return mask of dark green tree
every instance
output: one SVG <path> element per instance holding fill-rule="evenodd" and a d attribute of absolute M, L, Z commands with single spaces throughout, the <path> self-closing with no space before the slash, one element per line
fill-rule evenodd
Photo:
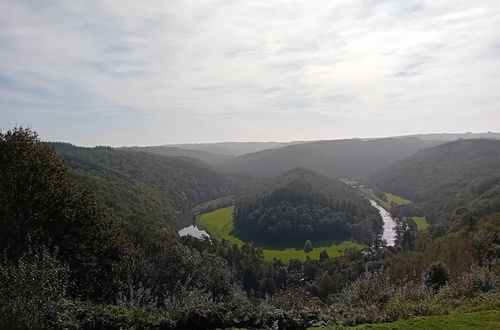
<path fill-rule="evenodd" d="M 313 249 L 312 244 L 310 240 L 306 240 L 305 244 L 304 245 L 304 251 L 307 253 L 311 252 Z"/>
<path fill-rule="evenodd" d="M 51 148 L 40 142 L 36 133 L 28 129 L 18 128 L 0 134 L 0 229 L 0 251 L 5 252 L 7 260 L 16 261 L 26 252 L 30 244 L 44 245 L 53 251 L 58 250 L 58 257 L 69 267 L 71 284 L 70 291 L 74 296 L 99 300 L 113 300 L 118 290 L 121 261 L 124 255 L 121 236 L 107 212 L 94 198 L 89 192 L 83 191 L 70 175 L 66 166 Z"/>
<path fill-rule="evenodd" d="M 425 274 L 424 279 L 426 286 L 430 288 L 436 292 L 444 286 L 448 282 L 450 277 L 449 272 L 445 264 L 441 263 L 442 262 L 438 262 L 432 264 Z"/>

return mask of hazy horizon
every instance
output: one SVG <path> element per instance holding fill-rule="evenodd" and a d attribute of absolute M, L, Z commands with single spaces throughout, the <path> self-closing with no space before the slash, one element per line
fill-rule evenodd
<path fill-rule="evenodd" d="M 85 146 L 102 145 L 120 146 L 252 141 L 304 141 L 386 137 L 419 134 L 480 132 L 497 131 L 500 126 L 500 32 L 500 2 L 491 0 L 470 1 L 366 0 L 325 2 L 307 1 L 167 1 L 35 1 L 0 2 L 0 130 L 5 131 L 15 126 L 32 127 L 46 141 L 63 141 Z"/>
<path fill-rule="evenodd" d="M 62 143 L 69 143 L 78 146 L 84 147 L 107 146 L 115 148 L 126 147 L 138 147 L 161 146 L 174 146 L 172 147 L 187 145 L 203 145 L 233 143 L 293 143 L 297 142 L 299 143 L 303 142 L 305 143 L 321 141 L 334 141 L 339 140 L 362 139 L 368 139 L 366 140 L 375 139 L 398 138 L 410 137 L 422 135 L 424 136 L 431 135 L 464 135 L 469 134 L 474 135 L 491 134 L 500 135 L 500 132 L 491 131 L 479 132 L 432 132 L 411 134 L 407 134 L 387 136 L 368 136 L 364 137 L 358 136 L 333 138 L 298 140 L 300 139 L 282 140 L 233 140 L 211 141 L 187 142 L 176 142 L 172 143 L 168 142 L 155 142 L 148 144 L 110 144 L 104 144 L 100 143 L 94 144 L 81 144 L 73 142 L 69 140 L 52 140 L 46 139 L 41 135 L 42 140 L 49 142 Z"/>

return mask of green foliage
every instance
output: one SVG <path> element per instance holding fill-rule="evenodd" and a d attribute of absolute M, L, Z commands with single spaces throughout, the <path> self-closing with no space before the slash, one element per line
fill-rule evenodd
<path fill-rule="evenodd" d="M 175 323 L 166 314 L 143 308 L 133 307 L 122 307 L 114 305 L 108 305 L 92 304 L 87 302 L 75 301 L 67 301 L 61 307 L 64 312 L 64 317 L 60 325 L 55 329 L 81 329 L 85 330 L 102 329 L 118 330 L 125 329 L 146 329 L 159 330 L 174 329 Z"/>
<path fill-rule="evenodd" d="M 456 141 L 423 150 L 378 172 L 372 176 L 371 182 L 379 188 L 407 198 L 422 207 L 429 222 L 434 223 L 450 218 L 455 219 L 455 227 L 470 227 L 475 225 L 475 221 L 485 215 L 500 211 L 500 141 L 478 139 Z M 405 216 L 422 216 L 422 214 L 405 214 Z"/>
<path fill-rule="evenodd" d="M 447 267 L 442 263 L 438 262 L 431 265 L 431 266 L 427 271 L 424 276 L 425 285 L 435 291 L 439 291 L 449 280 L 450 276 Z"/>
<path fill-rule="evenodd" d="M 234 191 L 235 187 L 224 174 L 199 161 L 187 158 L 161 156 L 132 150 L 118 150 L 107 147 L 84 148 L 67 144 L 53 143 L 51 144 L 72 169 L 97 174 L 104 180 L 108 180 L 110 175 L 120 176 L 126 180 L 131 178 L 146 185 L 160 193 L 161 197 L 177 210 L 183 210 L 188 209 L 196 204 L 230 194 Z M 104 188 L 98 185 L 99 190 Z"/>
<path fill-rule="evenodd" d="M 431 329 L 454 330 L 465 330 L 469 329 L 486 330 L 497 330 L 500 326 L 500 311 L 496 310 L 492 310 L 490 311 L 485 311 L 469 313 L 456 313 L 445 315 L 423 317 L 407 320 L 400 320 L 395 322 L 389 323 L 374 324 L 357 326 L 349 329 L 361 329 L 359 330 L 380 329 L 400 330 L 409 329 Z"/>
<path fill-rule="evenodd" d="M 312 244 L 310 240 L 306 240 L 306 241 L 304 245 L 304 252 L 307 253 L 311 252 L 313 249 Z"/>
<path fill-rule="evenodd" d="M 421 233 L 414 243 L 415 247 L 412 251 L 408 251 L 397 255 L 392 259 L 391 274 L 391 278 L 402 278 L 406 277 L 416 279 L 431 266 L 433 262 L 441 261 L 446 264 L 452 277 L 466 272 L 475 264 L 488 267 L 495 267 L 500 257 L 500 218 L 500 214 L 497 213 L 480 219 L 477 226 L 474 230 L 470 231 L 466 229 L 445 235 L 436 239 L 432 239 L 428 233 Z"/>
<path fill-rule="evenodd" d="M 406 319 L 421 316 L 445 314 L 454 311 L 462 312 L 498 308 L 498 285 L 484 293 L 480 287 L 470 286 L 466 289 L 459 287 L 464 284 L 463 280 L 453 280 L 437 293 L 425 285 L 425 281 L 408 282 L 404 280 L 392 282 L 385 271 L 379 271 L 372 273 L 365 274 L 350 284 L 339 294 L 335 297 L 335 301 L 330 312 L 336 324 L 353 325 L 367 323 L 390 322 L 400 319 Z M 476 305 L 482 300 L 481 306 Z M 465 298 L 465 293 L 469 295 Z"/>
<path fill-rule="evenodd" d="M 18 128 L 0 135 L 0 229 L 0 251 L 4 251 L 8 261 L 16 262 L 26 252 L 30 243 L 43 245 L 52 250 L 58 249 L 58 258 L 68 265 L 72 282 L 70 287 L 71 295 L 94 299 L 111 300 L 116 295 L 119 285 L 119 272 L 124 254 L 122 238 L 113 221 L 106 211 L 89 192 L 83 191 L 70 175 L 66 166 L 51 148 L 40 142 L 36 134 L 28 129 Z"/>
<path fill-rule="evenodd" d="M 413 217 L 413 221 L 416 223 L 418 231 L 419 230 L 426 230 L 428 227 L 429 226 L 427 222 L 425 217 Z"/>
<path fill-rule="evenodd" d="M 389 204 L 402 205 L 410 204 L 412 202 L 408 200 L 399 196 L 389 193 L 385 193 L 386 197 L 386 199 Z"/>
<path fill-rule="evenodd" d="M 272 245 L 291 246 L 300 244 L 309 239 L 317 241 L 326 240 L 345 240 L 354 239 L 361 242 L 370 243 L 376 239 L 376 234 L 382 230 L 382 221 L 378 213 L 361 194 L 340 181 L 327 178 L 305 169 L 294 169 L 279 176 L 238 203 L 236 209 L 234 219 L 237 230 L 255 240 Z"/>
<path fill-rule="evenodd" d="M 473 231 L 470 239 L 474 256 L 478 264 L 484 266 L 492 266 L 496 265 L 500 256 L 500 213 L 497 213 L 480 220 L 477 228 Z"/>
<path fill-rule="evenodd" d="M 325 260 L 329 258 L 329 254 L 328 253 L 326 250 L 324 250 L 320 252 L 320 260 Z"/>
<path fill-rule="evenodd" d="M 443 288 L 440 293 L 443 296 L 449 299 L 463 300 L 470 299 L 499 287 L 500 283 L 497 281 L 499 280 L 492 270 L 474 265 L 467 271 L 463 273 L 455 280 L 451 282 L 451 284 Z"/>
<path fill-rule="evenodd" d="M 426 142 L 414 137 L 394 138 L 366 140 L 357 139 L 309 142 L 278 148 L 265 150 L 236 157 L 220 163 L 223 168 L 236 172 L 246 172 L 261 176 L 271 177 L 297 167 L 303 167 L 327 176 L 335 178 L 360 178 L 368 176 L 375 171 L 403 158 L 407 157 L 419 150 L 434 144 Z"/>
<path fill-rule="evenodd" d="M 133 150 L 148 153 L 165 156 L 169 156 L 188 157 L 197 159 L 210 164 L 215 164 L 222 161 L 229 159 L 231 156 L 218 153 L 208 152 L 208 151 L 183 148 L 171 146 L 149 146 L 145 147 L 136 147 L 120 148 L 123 150 Z"/>
<path fill-rule="evenodd" d="M 178 238 L 170 228 L 180 213 L 199 203 L 199 210 L 231 203 L 231 195 L 253 179 L 229 177 L 197 161 L 107 148 L 79 148 L 65 144 L 52 144 L 71 167 L 71 172 L 49 146 L 40 142 L 33 132 L 20 128 L 0 135 L 0 248 L 3 253 L 0 270 L 0 328 L 121 329 L 227 328 L 232 327 L 297 329 L 328 324 L 352 325 L 369 322 L 384 322 L 419 316 L 500 308 L 499 266 L 500 226 L 498 213 L 479 219 L 479 215 L 495 209 L 490 202 L 496 198 L 496 179 L 455 186 L 483 197 L 472 208 L 454 209 L 458 221 L 467 220 L 468 226 L 446 234 L 435 224 L 426 231 L 417 232 L 417 223 L 407 217 L 398 222 L 399 241 L 395 247 L 371 245 L 360 252 L 361 245 L 348 241 L 336 246 L 327 246 L 310 232 L 318 235 L 332 223 L 345 227 L 348 236 L 370 243 L 382 228 L 378 214 L 358 192 L 338 181 L 324 178 L 306 170 L 290 171 L 245 197 L 238 205 L 244 220 L 254 218 L 252 224 L 265 232 L 271 228 L 282 235 L 286 227 L 312 227 L 306 237 L 298 235 L 296 248 L 262 249 L 246 242 L 260 238 L 233 228 L 233 207 L 199 216 L 197 224 L 208 229 L 213 239 Z M 403 214 L 431 205 L 418 200 L 414 203 L 393 206 Z M 376 198 L 389 201 L 396 198 L 371 190 Z M 96 194 L 84 191 L 70 173 Z M 343 237 L 337 227 L 327 235 Z M 434 264 L 439 260 L 447 264 L 447 268 Z"/>
<path fill-rule="evenodd" d="M 175 244 L 177 234 L 171 229 L 177 227 L 182 214 L 196 204 L 230 194 L 238 188 L 238 184 L 208 165 L 194 159 L 162 156 L 127 149 L 123 150 L 106 147 L 84 148 L 62 143 L 49 143 L 69 165 L 75 177 L 85 186 L 89 188 L 111 209 L 132 242 L 150 253 L 154 253 L 163 246 Z"/>
<path fill-rule="evenodd" d="M 373 272 L 368 272 L 364 273 L 357 279 L 343 290 L 336 298 L 335 305 L 339 308 L 347 307 L 352 308 L 365 308 L 372 305 L 382 305 L 388 302 L 390 297 L 394 294 L 395 288 L 390 281 L 387 271 L 380 269 Z"/>
<path fill-rule="evenodd" d="M 318 259 L 321 251 L 326 250 L 330 256 L 335 257 L 339 256 L 347 249 L 362 249 L 363 245 L 349 241 L 345 241 L 338 244 L 332 243 L 331 241 L 315 242 L 312 251 L 306 254 L 301 246 L 286 248 L 275 247 L 246 239 L 244 240 L 237 235 L 233 225 L 233 217 L 234 207 L 228 207 L 200 215 L 197 219 L 197 224 L 199 228 L 205 230 L 210 234 L 212 238 L 221 241 L 226 241 L 235 244 L 240 247 L 246 244 L 252 244 L 261 248 L 265 261 L 272 261 L 275 259 L 285 262 L 295 259 L 304 261 L 308 255 L 311 259 Z"/>
<path fill-rule="evenodd" d="M 54 327 L 58 322 L 62 300 L 66 297 L 69 280 L 69 270 L 42 246 L 37 253 L 29 249 L 17 262 L 10 262 L 4 259 L 0 264 L 0 329 L 36 329 Z"/>

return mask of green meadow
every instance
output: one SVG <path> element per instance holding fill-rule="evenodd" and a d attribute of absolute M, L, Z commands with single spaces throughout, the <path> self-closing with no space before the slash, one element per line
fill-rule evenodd
<path fill-rule="evenodd" d="M 257 243 L 253 242 L 254 245 L 263 248 L 263 253 L 265 261 L 271 261 L 275 258 L 287 262 L 292 259 L 306 260 L 307 256 L 313 259 L 318 259 L 321 251 L 326 250 L 330 257 L 335 257 L 340 255 L 347 249 L 362 249 L 363 245 L 350 241 L 345 241 L 338 244 L 330 242 L 313 242 L 313 249 L 310 253 L 305 253 L 302 247 L 290 248 L 292 247 L 283 248 L 279 248 L 261 245 Z M 246 243 L 251 243 L 250 241 L 239 236 L 236 232 L 233 225 L 233 218 L 234 206 L 222 208 L 215 211 L 203 214 L 197 217 L 196 222 L 199 228 L 205 230 L 214 238 L 218 240 L 226 240 L 241 246 Z"/>
<path fill-rule="evenodd" d="M 492 310 L 490 311 L 484 311 L 469 313 L 454 313 L 447 315 L 430 316 L 398 321 L 384 324 L 363 325 L 350 329 L 362 329 L 366 330 L 371 329 L 426 329 L 459 330 L 471 329 L 480 330 L 493 330 L 500 329 L 500 311 L 496 310 Z"/>
<path fill-rule="evenodd" d="M 417 229 L 420 231 L 426 230 L 428 227 L 429 226 L 425 217 L 413 217 L 413 219 L 417 226 Z"/>
<path fill-rule="evenodd" d="M 403 205 L 411 203 L 411 201 L 399 196 L 391 194 L 392 193 L 385 193 L 389 205 L 394 204 L 399 205 Z"/>
<path fill-rule="evenodd" d="M 464 313 L 453 313 L 446 315 L 440 315 L 414 318 L 387 323 L 369 324 L 361 325 L 354 327 L 344 327 L 336 326 L 321 328 L 310 328 L 307 330 L 317 330 L 321 329 L 338 330 L 343 329 L 372 330 L 383 329 L 400 330 L 407 329 L 418 330 L 422 329 L 449 330 L 464 330 L 468 329 L 483 330 L 493 330 L 500 329 L 500 310 L 487 310 L 478 312 Z"/>

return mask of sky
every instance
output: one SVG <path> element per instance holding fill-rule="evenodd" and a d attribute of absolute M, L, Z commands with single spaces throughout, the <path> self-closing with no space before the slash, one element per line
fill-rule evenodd
<path fill-rule="evenodd" d="M 437 132 L 500 131 L 500 0 L 338 0 L 290 0 L 96 0 L 90 1 L 0 0 L 0 130 L 4 131 L 16 126 L 31 127 L 45 140 L 70 142 L 80 145 L 156 145 L 170 143 L 233 141 L 280 141 L 370 137 Z"/>

